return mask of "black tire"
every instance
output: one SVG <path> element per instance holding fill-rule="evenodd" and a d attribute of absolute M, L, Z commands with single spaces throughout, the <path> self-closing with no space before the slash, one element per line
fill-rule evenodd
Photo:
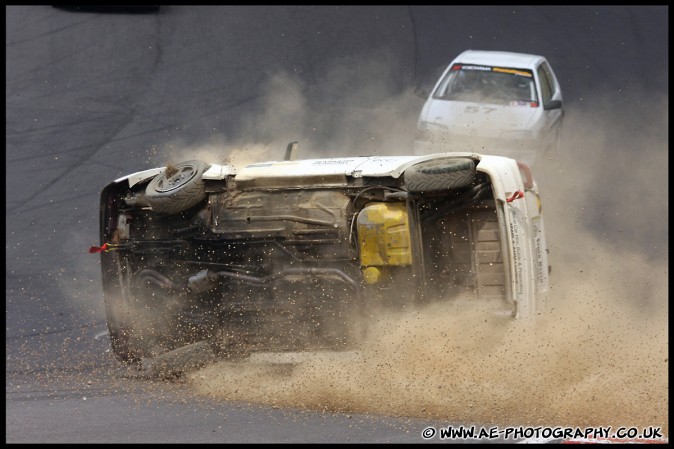
<path fill-rule="evenodd" d="M 110 339 L 111 347 L 116 358 L 121 362 L 128 364 L 136 364 L 140 362 L 140 356 L 131 350 L 128 341 L 128 331 L 117 327 L 108 320 L 108 328 Z"/>
<path fill-rule="evenodd" d="M 140 361 L 141 354 L 133 348 L 130 339 L 132 332 L 130 324 L 131 316 L 129 294 L 120 275 L 122 269 L 118 252 L 102 255 L 104 300 L 106 319 L 111 347 L 116 358 L 123 363 L 134 364 Z"/>
<path fill-rule="evenodd" d="M 136 342 L 141 341 L 146 342 L 137 336 L 133 324 L 132 311 L 127 309 L 121 310 L 123 306 L 119 300 L 116 306 L 108 308 L 106 303 L 106 309 L 107 323 L 111 346 L 114 356 L 122 363 L 134 365 L 138 364 L 148 351 L 146 348 L 141 348 Z"/>
<path fill-rule="evenodd" d="M 176 349 L 165 353 L 151 359 L 143 359 L 142 363 L 142 367 L 146 377 L 164 379 L 179 377 L 184 374 L 198 369 L 217 360 L 215 352 L 213 352 L 210 342 L 206 341 L 200 341 Z"/>
<path fill-rule="evenodd" d="M 107 282 L 115 283 L 106 287 L 105 303 L 106 317 L 112 350 L 117 359 L 128 364 L 138 364 L 142 359 L 155 356 L 174 348 L 174 342 L 178 339 L 177 330 L 177 320 L 179 305 L 173 294 L 161 287 L 148 281 L 146 277 L 138 281 L 138 275 L 135 280 L 130 279 L 130 269 L 125 261 L 119 264 L 119 274 L 110 273 Z M 113 257 L 121 258 L 116 251 Z"/>
<path fill-rule="evenodd" d="M 405 186 L 409 192 L 428 192 L 446 190 L 456 188 L 466 187 L 472 183 L 476 173 L 475 164 L 473 160 L 469 158 L 453 158 L 451 159 L 433 160 L 420 163 L 412 166 L 406 170 L 404 174 Z"/>
<path fill-rule="evenodd" d="M 153 211 L 160 213 L 173 214 L 187 210 L 202 201 L 206 197 L 202 175 L 211 165 L 197 159 L 176 164 L 168 173 L 166 169 L 155 177 L 146 187 L 146 198 Z"/>

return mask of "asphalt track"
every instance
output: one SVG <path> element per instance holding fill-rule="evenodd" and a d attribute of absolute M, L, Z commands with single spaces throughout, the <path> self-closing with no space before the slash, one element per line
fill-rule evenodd
<path fill-rule="evenodd" d="M 157 13 L 77 12 L 46 6 L 6 6 L 6 442 L 419 442 L 427 420 L 284 409 L 195 398 L 179 384 L 169 385 L 126 378 L 110 355 L 104 319 L 98 260 L 86 250 L 98 242 L 99 192 L 108 182 L 128 173 L 205 153 L 243 158 L 255 149 L 279 159 L 289 141 L 300 141 L 300 153 L 330 156 L 411 152 L 415 120 L 423 102 L 412 93 L 415 87 L 428 87 L 449 60 L 466 48 L 516 51 L 547 55 L 563 87 L 566 114 L 564 154 L 539 169 L 543 173 L 554 173 L 559 161 L 587 156 L 574 128 L 601 111 L 620 111 L 621 124 L 603 143 L 633 148 L 628 159 L 589 161 L 620 177 L 623 162 L 642 164 L 633 170 L 640 178 L 639 189 L 662 200 L 657 219 L 645 204 L 633 214 L 643 218 L 627 228 L 614 218 L 625 193 L 634 192 L 629 180 L 595 185 L 592 195 L 603 200 L 580 216 L 581 226 L 655 258 L 666 257 L 668 199 L 665 185 L 667 120 L 653 114 L 668 98 L 668 6 L 385 6 L 164 6 Z M 614 127 L 611 121 L 596 116 L 596 130 Z M 644 182 L 644 168 L 648 167 L 654 182 Z"/>

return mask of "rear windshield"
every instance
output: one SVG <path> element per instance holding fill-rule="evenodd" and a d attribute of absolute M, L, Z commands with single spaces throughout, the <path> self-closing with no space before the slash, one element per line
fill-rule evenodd
<path fill-rule="evenodd" d="M 433 98 L 443 100 L 526 106 L 538 106 L 538 100 L 534 78 L 532 71 L 527 69 L 512 68 L 478 65 L 471 65 L 458 63 L 453 65 L 434 93 Z"/>

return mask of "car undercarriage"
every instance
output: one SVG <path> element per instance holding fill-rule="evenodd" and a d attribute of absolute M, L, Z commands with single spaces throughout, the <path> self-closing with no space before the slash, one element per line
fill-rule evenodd
<path fill-rule="evenodd" d="M 256 176 L 235 175 L 204 176 L 212 165 L 193 160 L 134 180 L 111 183 L 101 193 L 101 240 L 110 246 L 101 255 L 106 312 L 113 351 L 121 361 L 138 362 L 196 342 L 207 342 L 215 354 L 226 357 L 264 350 L 284 351 L 351 348 L 363 339 L 371 318 L 381 309 L 396 309 L 469 295 L 479 301 L 490 302 L 512 317 L 516 314 L 507 266 L 507 245 L 490 176 L 475 169 L 475 160 L 466 157 L 432 160 L 412 165 L 402 176 L 346 176 L 342 173 Z"/>

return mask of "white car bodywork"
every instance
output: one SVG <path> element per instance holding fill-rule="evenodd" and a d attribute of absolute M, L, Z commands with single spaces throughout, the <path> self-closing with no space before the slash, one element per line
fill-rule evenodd
<path fill-rule="evenodd" d="M 563 114 L 561 105 L 562 93 L 559 83 L 546 58 L 542 56 L 510 52 L 469 50 L 462 53 L 449 64 L 428 96 L 418 118 L 415 142 L 415 154 L 422 154 L 449 151 L 470 151 L 507 156 L 533 165 L 540 154 L 556 147 L 560 137 Z"/>

